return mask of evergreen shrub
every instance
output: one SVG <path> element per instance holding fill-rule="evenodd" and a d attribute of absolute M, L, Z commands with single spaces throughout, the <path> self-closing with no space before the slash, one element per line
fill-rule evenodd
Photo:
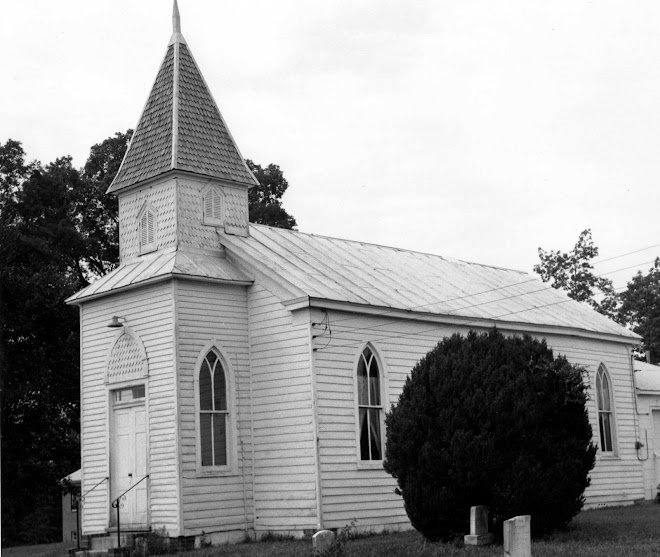
<path fill-rule="evenodd" d="M 595 451 L 586 405 L 588 397 L 584 368 L 571 364 L 562 356 L 555 358 L 546 343 L 526 335 L 506 337 L 495 329 L 481 334 L 470 332 L 466 337 L 457 334 L 443 340 L 416 365 L 407 379 L 398 402 L 386 416 L 387 438 L 385 468 L 396 480 L 412 525 L 430 540 L 447 539 L 469 531 L 470 506 L 488 504 L 494 533 L 501 535 L 503 521 L 518 515 L 531 515 L 532 535 L 538 536 L 566 526 L 584 505 L 584 489 L 590 484 L 589 473 L 595 462 Z"/>

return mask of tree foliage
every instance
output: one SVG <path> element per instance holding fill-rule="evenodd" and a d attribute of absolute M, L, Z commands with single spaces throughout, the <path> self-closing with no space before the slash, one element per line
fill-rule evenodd
<path fill-rule="evenodd" d="M 596 450 L 586 408 L 587 393 L 582 368 L 571 364 L 563 357 L 554 358 L 546 343 L 528 337 L 504 337 L 497 329 L 483 334 L 471 332 L 465 337 L 457 334 L 443 340 L 416 365 L 407 379 L 397 405 L 386 416 L 387 436 L 385 469 L 396 478 L 411 524 L 430 540 L 445 539 L 468 530 L 470 506 L 488 504 L 496 532 L 504 521 L 516 515 L 532 514 L 532 534 L 538 535 L 566 526 L 582 507 L 584 490 L 589 484 L 589 472 L 594 466 Z"/>
<path fill-rule="evenodd" d="M 120 167 L 122 160 L 133 132 L 130 128 L 125 133 L 117 132 L 114 137 L 109 137 L 102 142 L 91 147 L 89 157 L 82 171 L 82 182 L 77 201 L 77 213 L 79 229 L 88 242 L 88 256 L 86 262 L 93 275 L 101 276 L 115 268 L 119 261 L 118 212 L 118 197 L 106 193 Z"/>
<path fill-rule="evenodd" d="M 247 158 L 246 163 L 259 182 L 259 186 L 253 186 L 248 192 L 249 208 L 249 218 L 250 222 L 288 229 L 294 229 L 296 224 L 295 218 L 287 213 L 280 200 L 288 187 L 288 183 L 279 166 L 271 163 L 264 168 Z"/>
<path fill-rule="evenodd" d="M 0 189 L 5 192 L 0 203 L 0 367 L 2 371 L 2 499 L 3 542 L 46 542 L 55 538 L 60 528 L 61 495 L 57 486 L 57 480 L 79 466 L 79 445 L 78 314 L 76 309 L 65 305 L 64 300 L 83 285 L 79 260 L 85 244 L 72 221 L 72 202 L 81 177 L 71 165 L 71 158 L 63 157 L 45 167 L 37 163 L 25 164 L 23 150 L 19 142 L 9 141 L 0 147 Z"/>
<path fill-rule="evenodd" d="M 620 310 L 623 319 L 632 326 L 634 332 L 643 337 L 643 349 L 651 351 L 651 361 L 656 364 L 660 359 L 660 257 L 655 259 L 654 265 L 645 276 L 640 270 L 628 283 L 627 288 L 621 295 L 622 304 Z"/>
<path fill-rule="evenodd" d="M 570 253 L 550 250 L 546 252 L 543 248 L 538 247 L 538 252 L 541 262 L 534 266 L 533 270 L 540 275 L 544 282 L 551 282 L 552 287 L 566 291 L 568 296 L 578 301 L 585 302 L 592 306 L 595 310 L 617 321 L 620 319 L 618 309 L 619 300 L 611 280 L 594 274 L 591 260 L 598 256 L 598 249 L 593 242 L 590 229 L 585 229 L 580 235 L 578 241 Z M 603 295 L 602 300 L 598 302 L 595 296 L 599 293 Z"/>
<path fill-rule="evenodd" d="M 623 325 L 627 326 L 643 337 L 642 349 L 651 351 L 652 361 L 657 362 L 660 358 L 660 258 L 656 259 L 654 266 L 646 276 L 640 272 L 627 284 L 627 288 L 619 294 L 615 292 L 611 280 L 594 275 L 591 260 L 598 255 L 598 249 L 593 243 L 590 229 L 586 229 L 581 234 L 571 253 L 539 249 L 540 263 L 534 266 L 534 271 L 541 275 L 543 282 L 552 281 L 552 286 L 566 291 L 571 298 L 588 303 L 598 311 Z M 604 295 L 600 302 L 596 300 L 597 291 Z"/>

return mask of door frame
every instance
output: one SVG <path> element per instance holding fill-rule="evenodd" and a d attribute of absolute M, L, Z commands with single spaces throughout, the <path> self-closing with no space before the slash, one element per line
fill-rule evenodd
<path fill-rule="evenodd" d="M 660 485 L 660 457 L 656 457 L 656 453 L 660 455 L 660 429 L 656 430 L 656 416 L 660 417 L 660 406 L 650 406 L 649 411 L 651 426 L 653 437 L 652 439 L 653 443 L 653 453 L 652 457 L 653 463 L 653 469 L 655 480 L 651 487 L 652 493 L 652 499 L 658 490 L 658 485 Z M 658 424 L 660 427 L 660 419 L 658 419 Z M 659 441 L 659 442 L 656 446 L 656 441 Z"/>
<path fill-rule="evenodd" d="M 107 461 L 106 461 L 108 481 L 108 510 L 106 531 L 116 527 L 111 525 L 113 519 L 112 515 L 116 513 L 116 510 L 112 508 L 111 504 L 113 500 L 112 495 L 113 494 L 112 485 L 113 480 L 112 473 L 114 414 L 114 408 L 113 391 L 140 386 L 144 386 L 145 392 L 144 402 L 145 416 L 145 462 L 146 474 L 150 475 L 150 425 L 149 420 L 150 416 L 149 407 L 149 386 L 147 376 L 142 378 L 112 383 L 106 383 L 106 402 L 107 414 L 106 418 L 107 422 L 106 434 Z M 150 482 L 148 477 L 147 481 L 146 499 L 147 515 L 147 527 L 151 526 L 151 506 L 150 501 L 151 497 Z"/>

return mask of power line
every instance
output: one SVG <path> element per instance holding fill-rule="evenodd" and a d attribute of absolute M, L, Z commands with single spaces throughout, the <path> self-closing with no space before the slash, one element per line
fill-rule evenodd
<path fill-rule="evenodd" d="M 633 254 L 648 250 L 653 248 L 660 247 L 660 244 L 656 244 L 651 246 L 650 246 L 640 249 L 611 257 L 610 258 L 594 262 L 594 265 L 599 265 L 599 264 L 613 260 Z"/>
<path fill-rule="evenodd" d="M 570 298 L 542 305 L 488 317 L 482 319 L 497 320 L 507 316 L 545 308 L 570 302 L 576 302 L 571 298 Z M 408 333 L 401 333 L 379 338 L 372 340 L 380 341 L 415 336 L 436 331 L 443 324 L 439 324 L 430 329 Z M 334 346 L 331 348 L 336 349 L 346 347 L 355 347 L 360 345 L 360 342 L 356 341 L 348 344 Z M 475 321 L 467 322 L 462 326 L 470 326 L 475 325 L 483 328 L 483 324 Z M 368 330 L 376 327 L 358 327 L 344 332 L 350 332 L 354 330 Z M 386 324 L 394 324 L 398 322 L 398 321 L 392 321 Z M 319 350 L 327 348 L 330 344 L 329 342 L 326 346 Z M 615 290 L 621 290 L 626 287 L 623 287 Z M 379 326 L 384 326 L 384 323 Z"/>
<path fill-rule="evenodd" d="M 434 302 L 403 309 L 395 308 L 388 309 L 376 314 L 372 314 L 371 317 L 384 316 L 396 311 L 409 311 L 431 306 L 436 305 L 445 304 L 453 301 L 462 300 L 517 286 L 531 282 L 537 282 L 539 279 L 535 277 L 519 283 L 513 283 L 499 287 L 490 289 L 480 292 Z M 513 295 L 486 301 L 462 307 L 455 309 L 447 310 L 446 314 L 451 315 L 464 310 L 485 305 L 492 304 L 519 297 L 546 291 L 553 286 L 549 285 L 543 288 L 520 293 Z M 652 261 L 600 274 L 603 276 L 632 268 L 636 268 L 654 262 Z M 334 327 L 339 323 L 363 318 L 363 315 L 358 317 L 349 317 L 338 320 L 334 323 Z M 359 330 L 365 327 L 357 327 L 349 330 Z M 622 290 L 627 287 L 621 287 L 613 290 Z M 622 257 L 629 254 L 623 254 L 617 257 Z M 398 321 L 392 321 L 388 323 L 394 323 Z"/>
<path fill-rule="evenodd" d="M 436 305 L 445 304 L 454 301 L 466 299 L 497 291 L 532 282 L 538 281 L 540 279 L 534 276 L 533 278 L 520 282 L 509 284 L 479 292 L 442 300 L 440 300 L 407 308 L 388 308 L 379 313 L 373 314 L 372 317 L 387 315 L 393 312 L 404 311 L 411 311 Z M 594 266 L 607 261 L 610 261 L 660 246 L 660 244 L 656 244 L 651 246 L 617 255 L 601 261 L 594 263 Z M 654 259 L 653 261 L 630 266 L 612 271 L 601 273 L 600 276 L 603 276 L 630 269 L 635 268 L 654 263 Z M 357 317 L 347 317 L 336 321 L 338 323 L 362 318 L 362 316 Z M 468 306 L 460 309 L 466 309 L 474 306 Z M 530 293 L 543 291 L 538 290 Z"/>

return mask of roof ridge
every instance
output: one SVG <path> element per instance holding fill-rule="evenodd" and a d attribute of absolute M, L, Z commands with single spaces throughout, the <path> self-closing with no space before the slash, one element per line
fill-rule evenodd
<path fill-rule="evenodd" d="M 530 273 L 516 269 L 463 260 L 423 251 L 397 247 L 351 239 L 306 232 L 291 229 L 287 229 L 256 223 L 250 223 L 250 227 L 268 228 L 275 231 L 298 234 L 331 240 L 356 244 L 359 244 L 387 249 L 395 251 L 404 252 L 439 258 L 449 262 L 457 263 L 461 263 L 500 270 L 513 272 L 530 276 Z"/>

